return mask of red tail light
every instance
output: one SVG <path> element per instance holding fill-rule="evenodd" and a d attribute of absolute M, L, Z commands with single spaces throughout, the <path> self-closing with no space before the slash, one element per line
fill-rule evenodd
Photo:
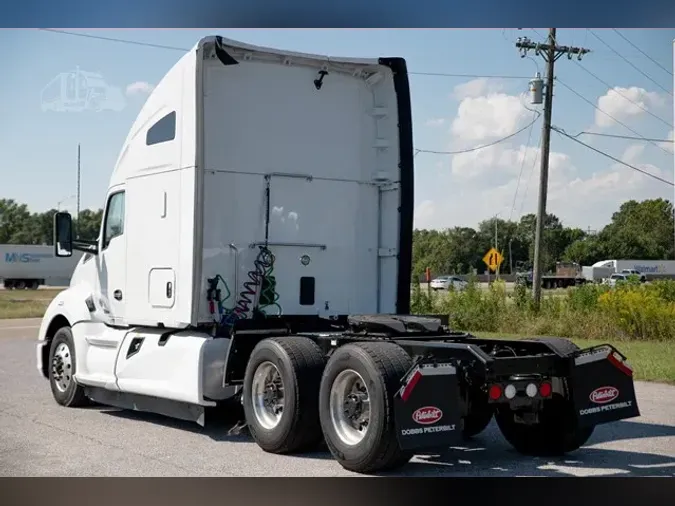
<path fill-rule="evenodd" d="M 489 396 L 491 400 L 495 401 L 499 399 L 502 395 L 502 389 L 500 385 L 495 385 L 490 386 L 489 392 Z"/>
<path fill-rule="evenodd" d="M 544 382 L 540 385 L 539 389 L 540 395 L 543 397 L 548 397 L 551 395 L 552 391 L 552 385 L 548 382 Z"/>

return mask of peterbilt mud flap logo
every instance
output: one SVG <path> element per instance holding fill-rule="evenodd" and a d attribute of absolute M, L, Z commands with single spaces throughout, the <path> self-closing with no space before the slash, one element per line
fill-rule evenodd
<path fill-rule="evenodd" d="M 413 413 L 412 417 L 415 422 L 422 425 L 429 425 L 439 422 L 443 415 L 443 412 L 438 408 L 431 406 L 427 406 L 418 409 Z"/>
<path fill-rule="evenodd" d="M 619 397 L 620 392 L 616 387 L 610 386 L 605 386 L 594 389 L 589 395 L 590 401 L 600 406 L 582 409 L 578 412 L 580 416 L 588 415 L 622 409 L 628 408 L 632 406 L 632 401 L 618 402 L 619 403 L 610 404 L 611 402 Z"/>
<path fill-rule="evenodd" d="M 590 393 L 589 398 L 593 403 L 598 404 L 606 404 L 616 399 L 619 395 L 619 391 L 617 388 L 610 386 L 604 386 L 596 389 Z"/>

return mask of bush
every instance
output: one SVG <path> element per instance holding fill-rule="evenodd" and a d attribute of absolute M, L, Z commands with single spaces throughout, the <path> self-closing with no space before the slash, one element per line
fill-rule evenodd
<path fill-rule="evenodd" d="M 675 339 L 675 281 L 661 281 L 645 284 L 630 280 L 613 288 L 603 285 L 589 284 L 569 289 L 564 296 L 551 295 L 543 297 L 538 311 L 534 308 L 529 291 L 524 286 L 516 286 L 512 293 L 507 293 L 504 282 L 496 281 L 485 291 L 473 281 L 463 292 L 450 291 L 444 295 L 428 297 L 417 288 L 413 294 L 413 309 L 414 313 L 437 314 L 449 314 L 451 327 L 460 330 L 532 335 L 551 335 L 574 338 L 602 339 L 665 340 Z"/>

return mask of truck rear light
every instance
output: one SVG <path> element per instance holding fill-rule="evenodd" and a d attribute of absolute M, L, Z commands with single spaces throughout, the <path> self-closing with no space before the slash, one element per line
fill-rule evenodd
<path fill-rule="evenodd" d="M 516 395 L 517 394 L 517 390 L 515 386 L 511 384 L 508 384 L 504 390 L 504 394 L 507 399 L 513 399 Z"/>
<path fill-rule="evenodd" d="M 501 397 L 502 393 L 502 389 L 500 385 L 495 384 L 490 387 L 489 392 L 489 398 L 494 401 L 498 400 Z"/>
<path fill-rule="evenodd" d="M 547 382 L 543 382 L 539 387 L 539 392 L 542 397 L 548 397 L 551 395 L 552 391 L 552 387 L 551 383 Z"/>
<path fill-rule="evenodd" d="M 538 391 L 537 385 L 533 383 L 531 383 L 527 385 L 526 390 L 526 395 L 531 398 L 533 398 L 537 395 Z"/>

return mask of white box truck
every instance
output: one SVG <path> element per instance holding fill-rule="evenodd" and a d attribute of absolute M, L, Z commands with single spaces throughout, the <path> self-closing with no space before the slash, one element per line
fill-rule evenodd
<path fill-rule="evenodd" d="M 6 245 L 0 245 L 0 279 L 5 289 L 37 289 L 40 285 L 57 286 L 67 286 L 77 263 L 81 257 L 81 253 L 77 252 L 67 259 L 60 259 L 55 256 L 53 246 L 31 245 Z"/>
<path fill-rule="evenodd" d="M 67 257 L 74 249 L 86 252 L 67 289 L 53 300 L 38 331 L 37 368 L 50 384 L 55 401 L 73 408 L 93 400 L 106 405 L 155 412 L 204 424 L 206 409 L 221 404 L 239 410 L 254 441 L 267 452 L 291 453 L 314 449 L 323 440 L 342 467 L 364 473 L 401 466 L 419 449 L 451 445 L 482 431 L 494 416 L 506 439 L 522 453 L 566 453 L 584 444 L 597 424 L 639 415 L 630 366 L 619 352 L 608 345 L 582 350 L 564 339 L 491 340 L 451 331 L 441 318 L 409 316 L 414 178 L 411 107 L 406 62 L 400 58 L 360 59 L 325 57 L 257 47 L 217 37 L 205 37 L 172 68 L 153 91 L 130 130 L 112 174 L 98 241 L 73 241 L 71 215 L 55 214 L 56 253 Z"/>

